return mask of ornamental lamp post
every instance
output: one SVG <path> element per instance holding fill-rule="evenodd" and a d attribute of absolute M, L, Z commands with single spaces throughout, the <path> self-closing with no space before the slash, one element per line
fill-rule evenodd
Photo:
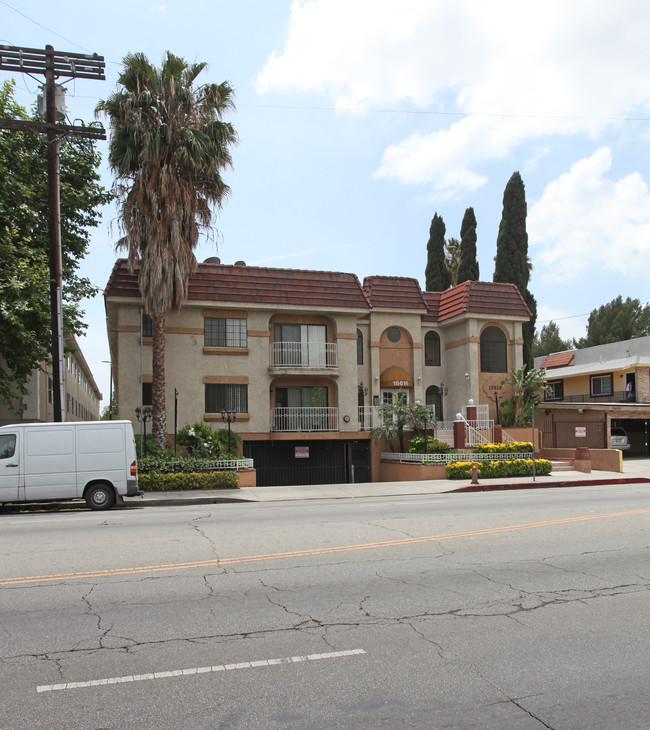
<path fill-rule="evenodd" d="M 146 434 L 147 436 L 146 428 L 146 424 L 152 417 L 152 406 L 143 406 L 142 409 L 140 407 L 136 407 L 135 411 L 138 422 L 142 422 L 144 429 L 143 434 L 143 438 L 141 441 L 141 458 L 144 454 L 145 458 L 147 454 Z"/>
<path fill-rule="evenodd" d="M 236 421 L 236 414 L 234 411 L 230 411 L 222 410 L 221 413 L 222 421 L 228 425 L 228 449 L 229 455 L 231 452 L 231 423 Z"/>

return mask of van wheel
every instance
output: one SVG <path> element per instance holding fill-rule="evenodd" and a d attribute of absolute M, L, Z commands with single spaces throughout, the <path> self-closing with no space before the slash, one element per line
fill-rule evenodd
<path fill-rule="evenodd" d="M 115 493 L 111 486 L 104 484 L 99 484 L 91 487 L 86 491 L 85 499 L 88 506 L 91 510 L 106 510 L 111 508 L 115 503 Z"/>

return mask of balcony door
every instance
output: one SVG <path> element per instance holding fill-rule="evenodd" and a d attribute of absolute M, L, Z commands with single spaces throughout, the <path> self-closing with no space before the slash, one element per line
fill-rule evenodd
<path fill-rule="evenodd" d="M 326 341 L 327 329 L 325 325 L 319 325 L 283 323 L 277 323 L 274 328 L 274 340 L 276 344 L 276 356 L 275 365 L 286 366 L 325 368 L 327 364 Z"/>

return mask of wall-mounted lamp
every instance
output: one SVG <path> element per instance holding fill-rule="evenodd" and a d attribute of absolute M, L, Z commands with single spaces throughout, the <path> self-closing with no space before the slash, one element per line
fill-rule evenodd
<path fill-rule="evenodd" d="M 465 375 L 465 379 L 468 380 L 470 379 L 470 376 L 468 372 L 466 370 Z"/>
<path fill-rule="evenodd" d="M 368 386 L 364 385 L 363 381 L 360 381 L 358 388 L 359 392 L 366 396 L 368 395 Z"/>
<path fill-rule="evenodd" d="M 584 409 L 582 408 L 578 408 L 577 411 L 579 414 L 583 414 L 584 413 Z"/>
<path fill-rule="evenodd" d="M 421 376 L 417 376 L 417 381 L 418 385 L 420 382 L 421 384 L 422 378 Z"/>
<path fill-rule="evenodd" d="M 444 382 L 441 382 L 439 386 L 439 390 L 441 394 L 446 396 L 448 393 L 448 387 L 445 386 Z"/>
<path fill-rule="evenodd" d="M 374 379 L 375 383 L 379 382 L 379 377 L 377 376 L 376 375 Z"/>

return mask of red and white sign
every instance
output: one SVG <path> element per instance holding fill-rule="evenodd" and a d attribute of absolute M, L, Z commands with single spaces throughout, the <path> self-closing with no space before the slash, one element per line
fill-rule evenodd
<path fill-rule="evenodd" d="M 309 446 L 295 446 L 295 458 L 309 458 Z"/>
<path fill-rule="evenodd" d="M 584 426 L 576 426 L 575 429 L 575 437 L 587 437 L 587 432 L 586 434 L 587 428 Z"/>

